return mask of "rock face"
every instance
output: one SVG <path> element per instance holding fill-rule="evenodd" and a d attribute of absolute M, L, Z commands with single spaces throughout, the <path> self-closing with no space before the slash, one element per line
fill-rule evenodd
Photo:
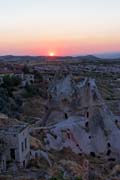
<path fill-rule="evenodd" d="M 119 139 L 120 135 L 120 130 L 115 122 L 115 117 L 112 113 L 108 108 L 104 102 L 93 79 L 86 79 L 81 82 L 77 85 L 73 80 L 71 75 L 67 75 L 55 80 L 53 85 L 49 92 L 53 101 L 56 103 L 63 113 L 65 108 L 72 112 L 70 115 L 66 113 L 64 118 L 59 119 L 59 116 L 55 117 L 60 120 L 59 122 L 49 127 L 49 129 L 46 133 L 46 138 L 45 140 L 47 149 L 51 149 L 60 150 L 67 147 L 71 148 L 73 152 L 80 154 L 82 153 L 91 154 L 91 156 L 102 155 L 106 155 L 107 158 L 119 157 L 120 147 Z M 65 100 L 70 102 L 63 107 L 63 103 L 61 106 L 61 102 L 64 98 Z M 72 105 L 76 110 L 72 111 Z M 51 108 L 51 113 L 53 112 Z M 57 105 L 56 108 L 57 110 Z"/>
<path fill-rule="evenodd" d="M 74 93 L 75 89 L 74 90 L 73 82 L 71 76 L 72 75 L 68 75 L 66 76 L 62 79 L 57 80 L 55 84 L 50 90 L 51 91 L 50 93 L 52 96 L 53 100 L 57 102 L 59 101 L 59 103 L 62 99 L 66 98 L 64 99 L 70 99 Z"/>
<path fill-rule="evenodd" d="M 59 107 L 62 103 L 64 106 L 65 102 L 71 103 L 72 99 L 75 94 L 76 90 L 75 82 L 74 81 L 71 73 L 70 73 L 68 68 L 66 67 L 61 67 L 60 71 L 56 74 L 53 81 L 50 85 L 49 90 L 48 88 L 48 93 L 50 97 L 51 102 L 53 102 L 55 104 L 59 104 Z"/>
<path fill-rule="evenodd" d="M 47 105 L 46 108 L 46 114 L 43 121 L 44 123 L 42 124 L 47 125 L 47 122 L 51 122 L 49 123 L 53 122 L 51 121 L 56 122 L 60 120 L 60 119 L 64 119 L 64 117 L 67 119 L 68 114 L 72 114 L 73 109 L 72 106 L 73 100 L 75 96 L 76 92 L 76 86 L 74 81 L 72 75 L 68 73 L 66 69 L 64 69 L 64 74 L 62 69 L 62 72 L 61 70 L 56 74 L 54 79 L 52 83 L 50 85 L 48 91 L 49 100 Z"/>

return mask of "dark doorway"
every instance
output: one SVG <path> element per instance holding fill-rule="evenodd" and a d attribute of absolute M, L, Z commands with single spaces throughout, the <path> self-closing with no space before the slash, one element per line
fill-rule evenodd
<path fill-rule="evenodd" d="M 15 149 L 10 149 L 10 155 L 12 160 L 15 160 Z"/>
<path fill-rule="evenodd" d="M 89 112 L 87 112 L 87 118 L 89 118 Z"/>
<path fill-rule="evenodd" d="M 67 113 L 63 114 L 65 115 L 65 119 L 68 119 L 68 114 Z"/>
<path fill-rule="evenodd" d="M 25 169 L 25 159 L 23 162 L 23 166 Z"/>

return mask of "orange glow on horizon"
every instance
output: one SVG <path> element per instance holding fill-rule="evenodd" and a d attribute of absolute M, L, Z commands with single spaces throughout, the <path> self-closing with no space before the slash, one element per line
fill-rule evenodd
<path fill-rule="evenodd" d="M 50 56 L 52 57 L 56 55 L 55 54 L 54 52 L 50 52 L 49 55 Z"/>

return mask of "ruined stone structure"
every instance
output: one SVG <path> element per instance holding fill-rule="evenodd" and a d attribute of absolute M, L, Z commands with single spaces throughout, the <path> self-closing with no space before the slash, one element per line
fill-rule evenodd
<path fill-rule="evenodd" d="M 28 125 L 13 125 L 15 126 L 1 127 L 0 130 L 1 143 L 0 156 L 1 160 L 0 158 L 1 165 L 0 167 L 1 171 L 5 171 L 6 169 L 7 164 L 5 163 L 10 162 L 8 163 L 12 162 L 14 163 L 19 167 L 26 167 L 30 158 L 30 146 L 29 133 L 29 129 Z"/>

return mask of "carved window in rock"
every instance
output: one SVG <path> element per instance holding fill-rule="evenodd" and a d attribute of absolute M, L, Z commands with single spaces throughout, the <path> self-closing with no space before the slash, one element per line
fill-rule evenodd
<path fill-rule="evenodd" d="M 27 149 L 27 138 L 25 138 L 25 149 Z"/>
<path fill-rule="evenodd" d="M 86 117 L 89 118 L 89 112 L 87 110 Z"/>
<path fill-rule="evenodd" d="M 24 169 L 26 165 L 25 160 L 24 159 L 23 164 Z"/>
<path fill-rule="evenodd" d="M 64 113 L 65 119 L 68 119 L 68 114 L 66 113 Z"/>

